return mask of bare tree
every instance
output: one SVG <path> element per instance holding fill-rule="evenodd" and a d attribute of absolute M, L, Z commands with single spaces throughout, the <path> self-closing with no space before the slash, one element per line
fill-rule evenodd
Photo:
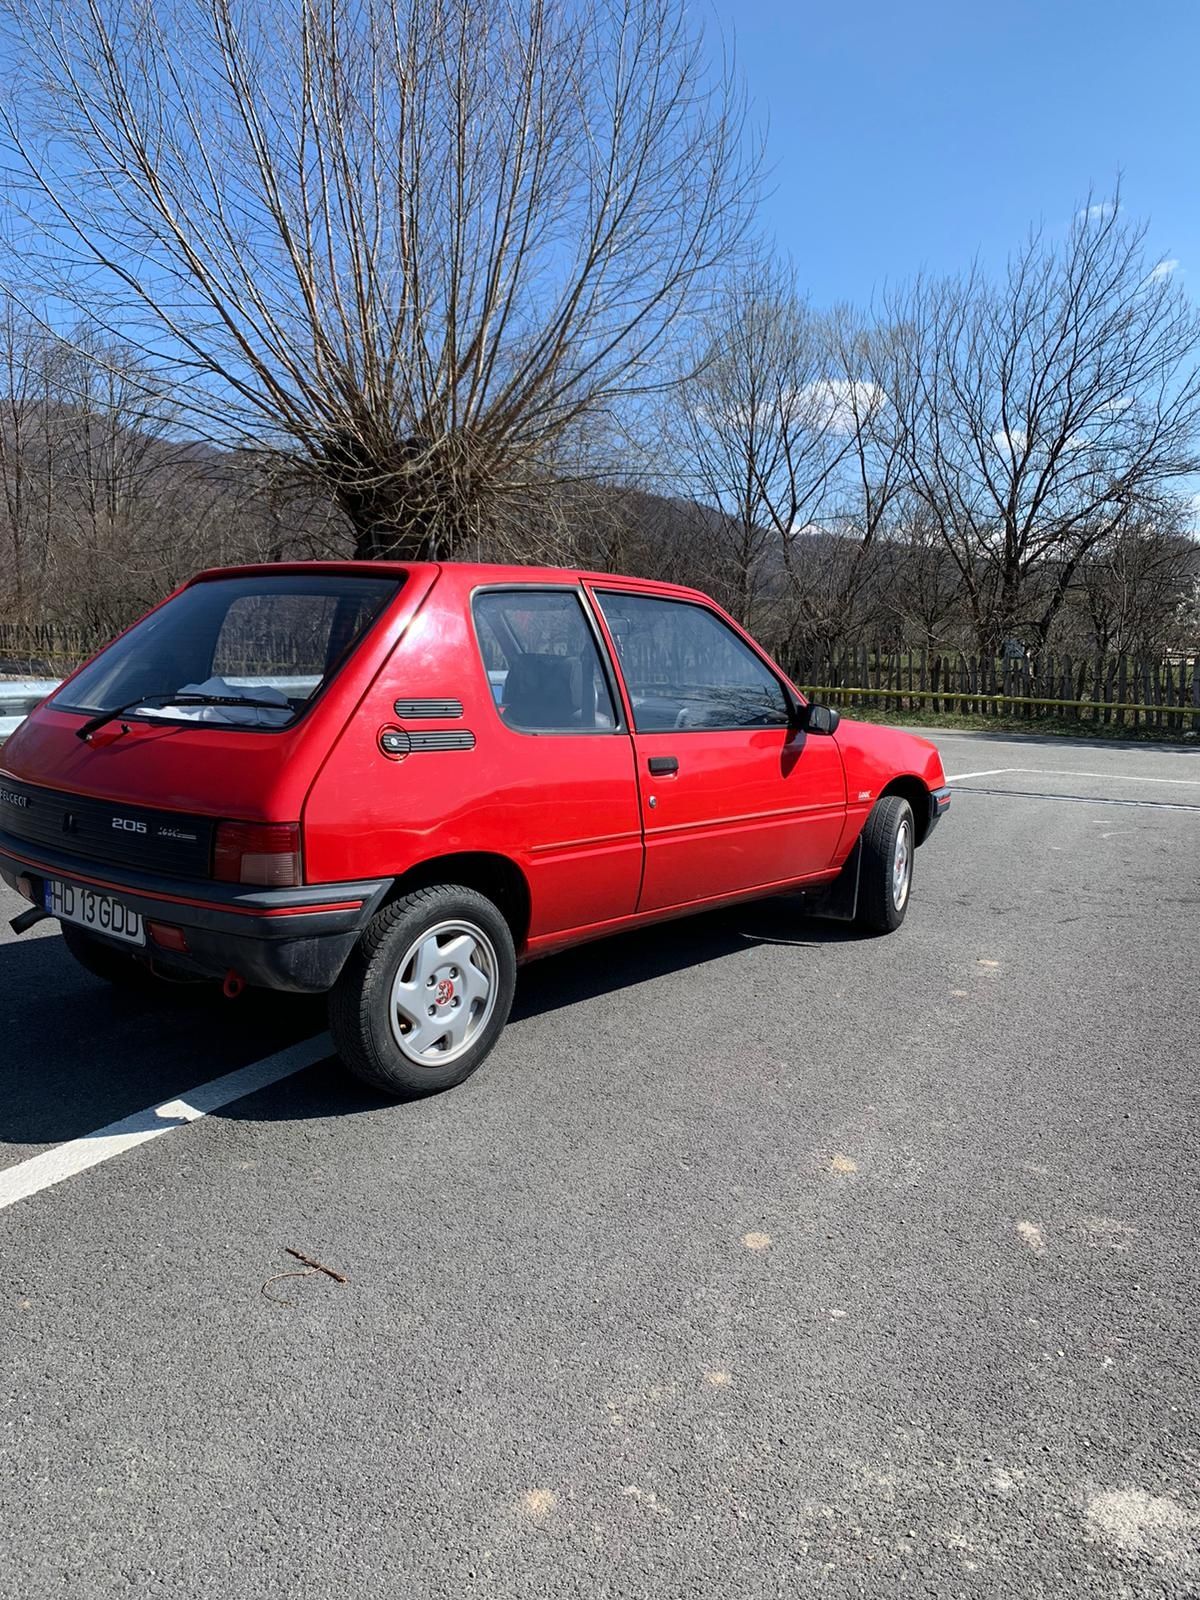
<path fill-rule="evenodd" d="M 1186 532 L 1186 505 L 1177 498 L 1144 513 L 1096 544 L 1081 562 L 1065 623 L 1073 623 L 1082 643 L 1101 655 L 1128 653 L 1148 657 L 1196 647 L 1198 641 L 1189 631 L 1193 599 L 1200 585 L 1200 544 Z"/>
<path fill-rule="evenodd" d="M 826 332 L 835 373 L 829 385 L 828 424 L 847 440 L 844 458 L 839 462 L 839 478 L 836 490 L 837 516 L 846 532 L 852 532 L 865 552 L 886 532 L 888 521 L 909 483 L 904 395 L 908 374 L 908 358 L 894 328 L 851 307 L 841 306 L 827 319 Z"/>
<path fill-rule="evenodd" d="M 881 542 L 890 537 L 908 487 L 904 407 L 899 400 L 906 376 L 906 355 L 897 344 L 894 330 L 842 305 L 820 324 L 828 374 L 813 390 L 829 473 L 822 487 L 821 528 L 807 530 L 824 538 L 788 541 L 784 565 L 792 582 L 794 629 L 827 648 L 871 624 L 893 620 L 894 613 L 882 596 L 894 566 L 893 551 L 881 549 Z"/>
<path fill-rule="evenodd" d="M 62 341 L 54 394 L 46 399 L 57 420 L 60 435 L 59 462 L 53 492 L 56 555 L 69 546 L 79 552 L 81 566 L 118 557 L 121 568 L 136 562 L 136 533 L 145 533 L 161 498 L 171 492 L 168 435 L 172 419 L 162 406 L 147 405 L 145 377 L 131 351 L 99 341 L 86 329 L 76 339 Z"/>
<path fill-rule="evenodd" d="M 210 438 L 297 453 L 346 514 L 364 556 L 442 554 L 484 534 L 500 508 L 543 482 L 578 422 L 660 383 L 665 347 L 742 234 L 753 192 L 755 157 L 747 154 L 740 101 L 727 76 L 711 75 L 685 0 L 524 0 L 482 6 L 467 0 L 110 0 L 3 0 L 8 68 L 0 115 L 19 213 L 16 279 L 86 312 L 105 332 L 137 345 L 187 423 Z"/>
<path fill-rule="evenodd" d="M 61 347 L 9 300 L 0 311 L 0 515 L 7 558 L 0 572 L 0 595 L 10 616 L 23 620 L 37 614 L 46 585 L 46 568 L 52 526 L 61 424 L 53 406 L 64 356 Z"/>
<path fill-rule="evenodd" d="M 899 498 L 885 543 L 886 557 L 878 570 L 880 615 L 888 617 L 888 630 L 907 643 L 933 651 L 967 642 L 971 632 L 960 575 L 934 520 L 919 497 L 908 492 Z"/>
<path fill-rule="evenodd" d="M 84 331 L 72 338 L 55 335 L 27 320 L 9 302 L 0 313 L 0 621 L 22 623 L 59 622 L 97 641 L 121 627 L 200 566 L 289 555 L 348 554 L 347 524 L 330 501 L 279 470 L 276 460 L 179 440 L 170 411 L 147 401 L 148 377 L 129 349 Z"/>
<path fill-rule="evenodd" d="M 800 298 L 790 269 L 762 254 L 730 282 L 703 323 L 684 378 L 668 407 L 668 459 L 691 495 L 716 514 L 719 526 L 715 577 L 735 615 L 747 622 L 766 593 L 779 590 L 779 577 L 793 562 L 798 534 L 815 521 L 828 500 L 835 475 L 849 448 L 848 430 L 837 423 L 841 400 L 837 369 L 823 324 Z"/>
<path fill-rule="evenodd" d="M 1115 200 L 1083 207 L 1060 246 L 1036 232 L 1011 260 L 1003 283 L 993 286 L 977 268 L 964 279 L 919 283 L 890 301 L 888 313 L 907 363 L 898 392 L 910 475 L 962 575 L 980 644 L 993 649 L 1010 634 L 1043 644 L 1085 555 L 1168 485 L 1195 470 L 1200 387 L 1195 355 L 1199 323 L 1165 263 L 1155 267 L 1144 255 L 1145 229 L 1126 225 Z"/>

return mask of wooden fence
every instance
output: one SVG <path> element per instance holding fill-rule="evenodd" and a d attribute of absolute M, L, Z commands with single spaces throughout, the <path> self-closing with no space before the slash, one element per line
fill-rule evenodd
<path fill-rule="evenodd" d="M 906 715 L 947 712 L 1029 721 L 1073 721 L 1136 729 L 1150 727 L 1175 732 L 1200 731 L 1200 655 L 1144 659 L 1130 656 L 1080 657 L 1051 652 L 1039 657 L 995 657 L 925 649 L 891 648 L 872 642 L 806 652 L 782 648 L 774 652 L 800 687 L 819 698 L 848 708 L 857 706 Z M 24 625 L 0 622 L 0 673 L 61 676 L 106 641 L 88 630 L 45 624 Z"/>
<path fill-rule="evenodd" d="M 54 624 L 20 624 L 0 621 L 0 673 L 63 676 L 106 642 L 110 634 Z"/>
<path fill-rule="evenodd" d="M 806 692 L 831 703 L 905 714 L 950 713 L 1030 721 L 1070 721 L 1124 727 L 1200 732 L 1200 656 L 1142 659 L 1123 655 L 1082 659 L 1050 652 L 1040 657 L 994 657 L 925 650 L 890 649 L 877 645 L 860 644 L 808 654 L 780 653 L 793 678 Z"/>

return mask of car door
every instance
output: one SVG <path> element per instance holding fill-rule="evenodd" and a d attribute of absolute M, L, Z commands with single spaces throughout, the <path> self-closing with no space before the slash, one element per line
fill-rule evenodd
<path fill-rule="evenodd" d="M 790 724 L 788 699 L 776 671 L 716 611 L 698 602 L 599 587 L 594 593 L 610 635 L 630 703 L 645 843 L 645 862 L 638 911 L 655 910 L 806 878 L 830 867 L 844 825 L 846 797 L 843 763 L 834 738 L 799 732 Z"/>
<path fill-rule="evenodd" d="M 479 753 L 492 763 L 487 804 L 497 838 L 516 853 L 532 889 L 531 940 L 616 921 L 634 913 L 641 880 L 643 849 L 632 743 L 592 616 L 578 587 L 510 584 L 477 588 L 472 597 L 473 628 L 487 678 L 490 712 L 501 724 Z"/>

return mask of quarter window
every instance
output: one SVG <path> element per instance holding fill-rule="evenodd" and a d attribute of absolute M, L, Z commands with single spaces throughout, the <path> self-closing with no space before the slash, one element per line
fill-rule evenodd
<path fill-rule="evenodd" d="M 631 697 L 635 727 L 641 732 L 757 728 L 787 725 L 788 709 L 782 685 L 761 659 L 720 619 L 701 605 L 640 595 L 608 592 L 599 596 L 605 620 L 614 639 L 621 670 Z"/>
<path fill-rule="evenodd" d="M 504 722 L 518 731 L 535 734 L 608 732 L 616 729 L 617 719 L 596 641 L 577 593 L 572 590 L 513 590 L 482 591 L 473 598 L 476 632 L 493 696 Z"/>

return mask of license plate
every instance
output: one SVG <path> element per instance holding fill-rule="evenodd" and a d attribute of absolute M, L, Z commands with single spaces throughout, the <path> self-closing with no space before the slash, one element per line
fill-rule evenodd
<path fill-rule="evenodd" d="M 44 906 L 51 915 L 77 924 L 118 940 L 144 946 L 146 939 L 141 916 L 120 902 L 84 886 L 47 879 L 44 885 Z"/>

